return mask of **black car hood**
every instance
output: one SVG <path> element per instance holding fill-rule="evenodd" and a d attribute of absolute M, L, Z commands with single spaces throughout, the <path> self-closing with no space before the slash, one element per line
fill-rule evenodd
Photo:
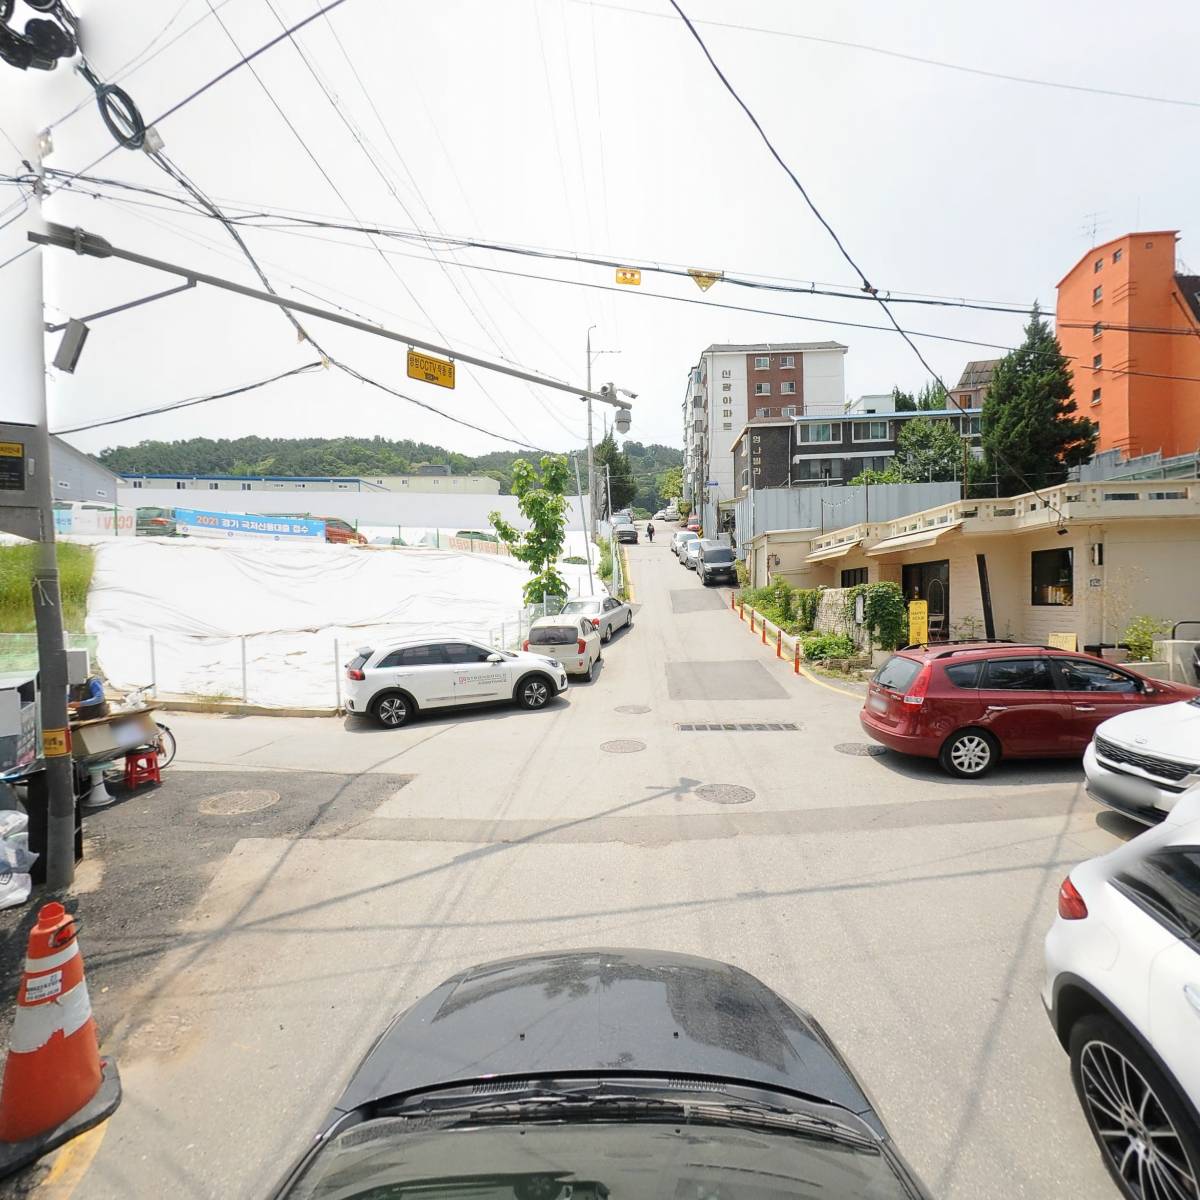
<path fill-rule="evenodd" d="M 875 1120 L 867 1098 L 814 1020 L 739 968 L 698 957 L 648 950 L 593 950 L 526 956 L 473 967 L 448 980 L 396 1019 L 364 1060 L 336 1107 L 342 1112 L 442 1085 L 488 1079 L 571 1073 L 641 1073 L 714 1078 L 819 1098 Z"/>

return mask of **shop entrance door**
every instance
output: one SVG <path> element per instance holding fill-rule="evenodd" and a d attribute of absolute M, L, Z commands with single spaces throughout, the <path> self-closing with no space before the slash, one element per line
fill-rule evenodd
<path fill-rule="evenodd" d="M 928 607 L 928 617 L 929 639 L 932 643 L 949 639 L 950 593 L 949 564 L 948 559 L 904 565 L 902 569 L 902 588 L 906 602 L 916 599 L 926 600 Z"/>

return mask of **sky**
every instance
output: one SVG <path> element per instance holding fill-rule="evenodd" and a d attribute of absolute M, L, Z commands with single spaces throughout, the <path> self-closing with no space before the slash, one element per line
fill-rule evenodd
<path fill-rule="evenodd" d="M 717 77 L 667 0 L 347 0 L 296 35 L 230 76 L 156 126 L 171 160 L 218 204 L 596 256 L 621 262 L 854 287 L 858 279 Z M 1200 7 L 1182 0 L 1142 3 L 1135 21 L 1117 0 L 967 5 L 938 0 L 821 5 L 794 0 L 680 0 L 711 52 L 875 288 L 1054 309 L 1054 285 L 1093 244 L 1135 229 L 1181 229 L 1180 258 L 1200 270 L 1200 204 L 1194 156 L 1200 100 L 1193 67 Z M 836 324 L 887 322 L 872 302 L 751 290 L 721 281 L 704 293 L 687 277 L 644 271 L 641 287 L 617 287 L 612 268 L 473 249 L 450 250 L 337 230 L 252 230 L 242 235 L 280 293 L 323 307 L 337 306 L 393 330 L 582 386 L 589 326 L 597 356 L 592 377 L 636 392 L 630 438 L 680 445 L 686 372 L 710 342 L 842 341 L 848 397 L 920 387 L 929 376 L 896 333 Z M 306 317 L 311 334 L 342 363 L 488 432 L 484 434 L 326 368 L 230 398 L 71 435 L 81 449 L 196 436 L 376 436 L 419 439 L 471 454 L 517 446 L 576 451 L 585 437 L 584 405 L 574 396 L 460 364 L 453 392 L 405 378 L 404 345 Z M 203 286 L 94 323 L 75 375 L 47 370 L 50 428 L 58 430 L 241 386 L 317 359 L 279 310 Z M 88 60 L 103 79 L 120 81 L 149 121 L 226 68 L 256 47 L 321 7 L 309 0 L 79 0 Z M 52 126 L 54 169 L 92 173 L 178 194 L 179 186 L 142 153 L 115 147 L 76 73 L 21 74 L 0 63 L 0 174 L 13 174 L 36 129 Z M 258 280 L 223 226 L 170 201 L 104 186 L 105 199 L 59 190 L 45 205 L 46 218 L 89 229 L 121 247 L 258 287 Z M 47 321 L 83 315 L 171 286 L 172 278 L 140 266 L 47 250 L 42 257 Z M 905 328 L 983 344 L 916 338 L 931 366 L 952 386 L 967 360 L 995 357 L 1021 340 L 1022 316 L 897 304 Z M 25 335 L 36 254 L 0 271 L 0 356 Z M 13 186 L 0 187 L 1 263 L 23 248 L 29 220 Z M 908 60 L 901 54 L 1004 74 L 1189 102 L 1172 104 L 1020 83 Z M 9 393 L 0 414 L 24 419 L 33 395 Z"/>

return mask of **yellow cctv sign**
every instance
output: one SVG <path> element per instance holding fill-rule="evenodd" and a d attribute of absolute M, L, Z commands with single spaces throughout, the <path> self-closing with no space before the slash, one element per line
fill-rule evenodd
<path fill-rule="evenodd" d="M 615 272 L 616 283 L 624 285 L 640 286 L 642 281 L 640 269 L 618 267 Z"/>
<path fill-rule="evenodd" d="M 430 356 L 411 349 L 407 353 L 407 375 L 411 378 L 450 389 L 455 388 L 455 362 Z"/>

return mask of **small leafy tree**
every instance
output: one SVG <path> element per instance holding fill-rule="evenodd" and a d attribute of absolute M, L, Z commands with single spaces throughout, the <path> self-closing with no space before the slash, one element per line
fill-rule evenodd
<path fill-rule="evenodd" d="M 881 471 L 873 468 L 867 468 L 848 481 L 849 486 L 904 483 L 903 478 L 899 472 L 893 468 Z"/>
<path fill-rule="evenodd" d="M 496 511 L 489 513 L 489 519 L 499 537 L 509 548 L 514 558 L 527 564 L 532 576 L 522 589 L 527 604 L 539 603 L 547 597 L 565 597 L 568 593 L 567 585 L 554 567 L 565 542 L 567 503 L 566 496 L 571 482 L 567 459 L 561 455 L 544 455 L 540 461 L 540 478 L 530 463 L 522 458 L 515 461 L 512 468 L 512 490 L 522 514 L 530 523 L 530 528 L 521 534 Z"/>
<path fill-rule="evenodd" d="M 1079 416 L 1072 395 L 1072 373 L 1056 339 L 1035 304 L 1025 331 L 1024 343 L 1001 359 L 995 370 L 982 416 L 982 441 L 989 475 L 999 476 L 999 495 L 1008 496 L 1064 482 L 1068 468 L 1088 461 L 1094 453 L 1100 429 L 1087 417 Z"/>
<path fill-rule="evenodd" d="M 913 395 L 900 389 L 897 385 L 892 388 L 892 396 L 893 410 L 897 412 L 912 411 L 917 411 L 917 404 Z"/>
<path fill-rule="evenodd" d="M 947 394 L 945 389 L 941 384 L 930 381 L 925 384 L 917 395 L 916 400 L 916 408 L 923 411 L 944 410 L 947 406 Z"/>
<path fill-rule="evenodd" d="M 682 468 L 677 466 L 669 468 L 657 476 L 656 485 L 660 501 L 679 500 L 682 496 L 683 489 Z"/>
<path fill-rule="evenodd" d="M 931 420 L 922 416 L 906 422 L 897 439 L 897 448 L 892 468 L 907 482 L 946 481 L 956 478 L 961 471 L 962 451 L 962 439 L 948 420 Z"/>

